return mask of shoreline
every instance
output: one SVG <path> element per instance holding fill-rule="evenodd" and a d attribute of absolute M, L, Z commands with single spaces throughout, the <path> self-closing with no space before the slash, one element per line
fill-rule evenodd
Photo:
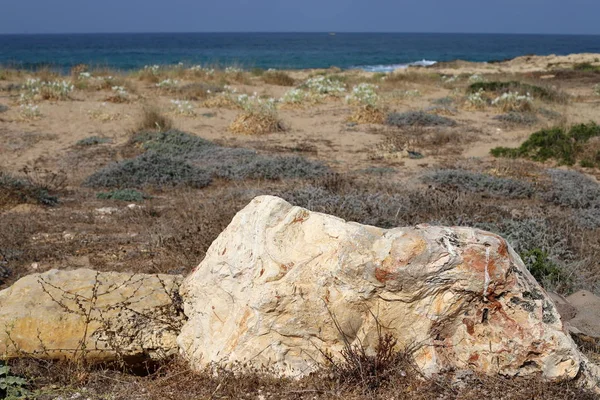
<path fill-rule="evenodd" d="M 550 54 L 546 55 L 527 54 L 508 59 L 499 60 L 477 61 L 458 59 L 447 61 L 439 61 L 423 59 L 407 63 L 401 63 L 370 65 L 359 65 L 342 68 L 334 65 L 328 67 L 308 68 L 282 68 L 274 70 L 286 72 L 308 72 L 335 69 L 346 72 L 358 71 L 366 73 L 387 73 L 408 70 L 430 69 L 437 70 L 465 68 L 470 69 L 489 70 L 526 65 L 534 68 L 527 71 L 560 69 L 578 64 L 587 63 L 596 66 L 600 66 L 600 53 L 572 53 L 565 55 Z M 15 70 L 30 73 L 34 73 L 44 69 L 66 76 L 70 74 L 70 69 L 80 65 L 85 65 L 91 70 L 104 70 L 124 74 L 128 74 L 136 72 L 144 68 L 119 68 L 106 64 L 87 64 L 83 62 L 78 62 L 69 67 L 50 62 L 28 63 L 0 63 L 0 69 Z M 234 63 L 228 64 L 214 63 L 198 64 L 179 62 L 180 63 L 148 64 L 168 69 L 179 68 L 188 68 L 199 65 L 206 68 L 223 69 L 230 67 L 239 68 L 246 72 L 250 72 L 259 70 L 266 71 L 271 69 L 250 66 L 243 63 Z"/>

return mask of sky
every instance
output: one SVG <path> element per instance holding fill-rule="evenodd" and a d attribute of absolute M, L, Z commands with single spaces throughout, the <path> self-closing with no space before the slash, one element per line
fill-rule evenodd
<path fill-rule="evenodd" d="M 423 32 L 600 34 L 600 0 L 345 0 L 97 0 L 0 0 L 0 34 L 11 33 L 97 33 L 120 32 L 332 32 Z"/>

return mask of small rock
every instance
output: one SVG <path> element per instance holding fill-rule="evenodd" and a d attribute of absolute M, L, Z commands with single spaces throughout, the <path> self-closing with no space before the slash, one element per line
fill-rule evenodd
<path fill-rule="evenodd" d="M 109 215 L 115 213 L 119 211 L 118 208 L 112 207 L 102 207 L 104 208 L 99 208 L 95 210 L 98 214 L 103 215 Z"/>

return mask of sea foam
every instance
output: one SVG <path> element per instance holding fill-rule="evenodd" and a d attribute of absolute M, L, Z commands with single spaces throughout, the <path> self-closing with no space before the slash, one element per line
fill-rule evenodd
<path fill-rule="evenodd" d="M 433 65 L 437 63 L 436 61 L 427 60 L 423 59 L 424 60 L 408 63 L 402 64 L 380 65 L 369 65 L 352 67 L 352 69 L 360 69 L 369 72 L 392 72 L 398 69 L 404 69 L 410 66 L 429 66 Z"/>

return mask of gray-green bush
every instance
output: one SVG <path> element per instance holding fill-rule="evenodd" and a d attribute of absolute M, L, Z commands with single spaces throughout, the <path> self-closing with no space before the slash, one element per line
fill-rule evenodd
<path fill-rule="evenodd" d="M 508 124 L 529 126 L 534 125 L 539 122 L 538 118 L 534 114 L 530 113 L 518 112 L 512 111 L 507 113 L 496 116 L 494 119 Z"/>
<path fill-rule="evenodd" d="M 112 139 L 108 138 L 95 136 L 90 137 L 79 140 L 76 144 L 78 146 L 92 146 L 100 144 L 110 143 Z"/>
<path fill-rule="evenodd" d="M 142 188 L 148 186 L 168 186 L 185 185 L 197 188 L 207 187 L 212 181 L 210 173 L 205 170 L 180 161 L 171 157 L 165 156 L 155 152 L 147 152 L 135 158 L 111 164 L 88 177 L 84 182 L 84 186 L 93 187 L 122 188 Z"/>
<path fill-rule="evenodd" d="M 391 113 L 387 115 L 386 124 L 388 125 L 400 127 L 413 126 L 453 126 L 457 125 L 454 120 L 441 116 L 433 114 L 429 114 L 423 111 L 408 111 L 410 112 L 398 113 Z"/>
<path fill-rule="evenodd" d="M 255 179 L 265 179 L 270 180 L 318 177 L 326 173 L 329 169 L 321 163 L 294 156 L 290 157 L 262 155 L 251 149 L 222 147 L 199 137 L 175 130 L 165 132 L 142 132 L 134 135 L 131 140 L 132 144 L 139 146 L 146 152 L 136 158 L 111 165 L 89 177 L 85 185 L 95 187 L 139 188 L 148 185 L 161 186 L 166 185 L 183 184 L 199 187 L 207 186 L 213 177 L 232 180 Z"/>
<path fill-rule="evenodd" d="M 454 169 L 443 169 L 423 175 L 424 182 L 436 184 L 442 186 L 447 186 L 465 190 L 471 192 L 483 193 L 498 197 L 519 198 L 527 198 L 533 195 L 534 189 L 530 183 L 514 179 L 497 177 L 490 175 L 466 170 Z"/>

